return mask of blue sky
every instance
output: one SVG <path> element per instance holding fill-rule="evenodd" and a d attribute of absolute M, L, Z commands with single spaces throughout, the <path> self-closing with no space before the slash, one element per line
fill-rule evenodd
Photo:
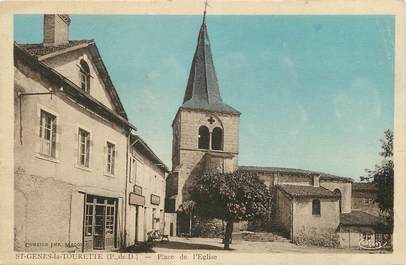
<path fill-rule="evenodd" d="M 209 36 L 223 100 L 241 112 L 239 165 L 249 165 L 290 167 L 321 171 L 348 177 L 357 178 L 379 161 L 380 140 L 384 130 L 393 128 L 394 70 L 394 16 L 208 16 L 207 21 Z M 170 166 L 172 136 L 171 123 L 182 100 L 201 22 L 201 16 L 121 16 L 73 15 L 70 30 L 70 39 L 95 39 L 101 54 L 131 122 L 138 128 L 138 132 L 161 158 Z M 15 41 L 22 43 L 37 43 L 42 41 L 42 15 L 17 15 L 15 19 Z"/>

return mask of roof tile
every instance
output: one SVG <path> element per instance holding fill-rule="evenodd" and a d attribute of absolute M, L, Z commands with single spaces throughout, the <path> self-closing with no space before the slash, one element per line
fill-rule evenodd
<path fill-rule="evenodd" d="M 338 198 L 341 196 L 325 188 L 320 186 L 318 187 L 311 186 L 297 185 L 277 185 L 277 187 L 292 197 L 305 197 L 326 198 Z"/>

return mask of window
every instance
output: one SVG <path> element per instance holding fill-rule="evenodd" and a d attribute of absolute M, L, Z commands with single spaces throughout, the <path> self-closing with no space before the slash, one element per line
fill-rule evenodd
<path fill-rule="evenodd" d="M 334 192 L 339 198 L 339 212 L 341 213 L 342 206 L 342 202 L 341 191 L 339 189 L 335 189 Z"/>
<path fill-rule="evenodd" d="M 209 129 L 205 126 L 201 126 L 199 129 L 198 144 L 198 148 L 201 149 L 209 149 Z"/>
<path fill-rule="evenodd" d="M 79 73 L 80 77 L 80 86 L 82 89 L 84 91 L 88 93 L 89 93 L 90 89 L 90 70 L 88 64 L 82 59 L 80 62 L 80 69 Z"/>
<path fill-rule="evenodd" d="M 55 158 L 56 142 L 56 117 L 53 115 L 45 111 L 41 110 L 40 113 L 40 130 L 39 134 L 40 138 L 40 153 L 47 156 L 54 158 Z"/>
<path fill-rule="evenodd" d="M 93 205 L 90 204 L 86 204 L 85 221 L 85 225 L 84 230 L 85 236 L 92 236 L 93 232 Z"/>
<path fill-rule="evenodd" d="M 212 132 L 212 140 L 211 145 L 212 143 L 212 149 L 215 150 L 222 150 L 222 140 L 223 136 L 222 129 L 218 127 L 215 127 Z"/>
<path fill-rule="evenodd" d="M 136 182 L 137 170 L 137 163 L 135 158 L 133 157 L 131 157 L 130 160 L 130 180 L 129 178 L 130 183 L 134 183 Z"/>
<path fill-rule="evenodd" d="M 107 155 L 106 172 L 109 174 L 114 175 L 115 165 L 115 155 L 116 157 L 115 145 L 109 142 L 107 142 Z"/>
<path fill-rule="evenodd" d="M 78 164 L 85 167 L 89 167 L 90 166 L 89 162 L 90 152 L 90 133 L 80 128 L 79 129 L 79 149 Z"/>
<path fill-rule="evenodd" d="M 320 200 L 316 199 L 315 198 L 312 202 L 312 215 L 320 215 L 321 209 Z"/>

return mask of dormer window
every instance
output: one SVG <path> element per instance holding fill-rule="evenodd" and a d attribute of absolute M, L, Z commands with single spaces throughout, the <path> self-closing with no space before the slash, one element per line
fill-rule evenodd
<path fill-rule="evenodd" d="M 80 69 L 79 73 L 80 77 L 80 86 L 83 91 L 87 93 L 89 93 L 90 89 L 90 69 L 88 65 L 85 60 L 82 59 L 80 62 Z"/>

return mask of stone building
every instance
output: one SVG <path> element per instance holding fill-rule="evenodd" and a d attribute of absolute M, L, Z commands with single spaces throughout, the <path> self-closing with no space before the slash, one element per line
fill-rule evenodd
<path fill-rule="evenodd" d="M 70 19 L 68 15 L 44 15 L 44 42 L 37 44 L 14 44 L 15 102 L 15 139 L 14 150 L 15 172 L 15 251 L 71 251 L 114 250 L 132 243 L 136 234 L 139 240 L 145 240 L 144 230 L 164 226 L 163 211 L 164 182 L 166 167 L 139 136 L 133 135 L 136 129 L 128 120 L 126 113 L 101 57 L 95 42 L 91 40 L 69 40 L 69 29 Z M 142 207 L 147 210 L 134 211 L 133 200 L 128 201 L 135 189 L 129 185 L 137 184 L 148 197 Z M 138 159 L 144 167 L 137 176 L 129 180 L 129 168 L 134 159 Z"/>
<path fill-rule="evenodd" d="M 260 221 L 258 229 L 263 229 L 281 232 L 294 242 L 299 234 L 303 236 L 309 233 L 315 233 L 324 234 L 335 233 L 340 221 L 340 214 L 351 212 L 351 179 L 324 173 L 305 170 L 288 168 L 268 167 L 240 166 L 239 170 L 245 172 L 250 173 L 256 176 L 268 186 L 273 191 L 274 197 L 274 203 L 272 211 L 272 219 L 266 228 Z"/>
<path fill-rule="evenodd" d="M 353 222 L 357 218 L 351 218 L 352 206 L 352 179 L 325 173 L 299 169 L 271 167 L 239 166 L 238 162 L 239 146 L 239 120 L 241 113 L 230 106 L 225 104 L 222 100 L 215 70 L 204 15 L 197 41 L 197 45 L 192 62 L 183 102 L 179 108 L 172 123 L 173 133 L 172 170 L 167 179 L 166 188 L 166 211 L 177 227 L 177 233 L 189 233 L 192 228 L 192 216 L 186 216 L 179 211 L 182 207 L 182 203 L 190 199 L 189 192 L 197 177 L 205 172 L 229 172 L 240 171 L 248 173 L 264 182 L 273 193 L 274 197 L 271 217 L 248 223 L 244 222 L 234 225 L 234 232 L 245 229 L 274 231 L 283 232 L 292 242 L 304 237 L 327 237 L 338 235 L 339 227 L 358 225 Z M 342 225 L 341 219 L 346 220 Z M 343 246 L 349 245 L 344 242 Z"/>
<path fill-rule="evenodd" d="M 239 112 L 223 102 L 220 92 L 214 65 L 205 21 L 203 20 L 200 30 L 183 101 L 176 114 L 172 124 L 173 132 L 172 171 L 167 180 L 166 192 L 167 196 L 168 212 L 174 213 L 182 203 L 190 198 L 189 190 L 193 185 L 195 178 L 207 170 L 219 172 L 234 172 L 238 166 Z M 184 226 L 178 224 L 178 229 L 183 230 Z M 176 222 L 175 214 L 172 214 L 172 219 Z M 189 220 L 184 220 L 187 225 Z"/>

